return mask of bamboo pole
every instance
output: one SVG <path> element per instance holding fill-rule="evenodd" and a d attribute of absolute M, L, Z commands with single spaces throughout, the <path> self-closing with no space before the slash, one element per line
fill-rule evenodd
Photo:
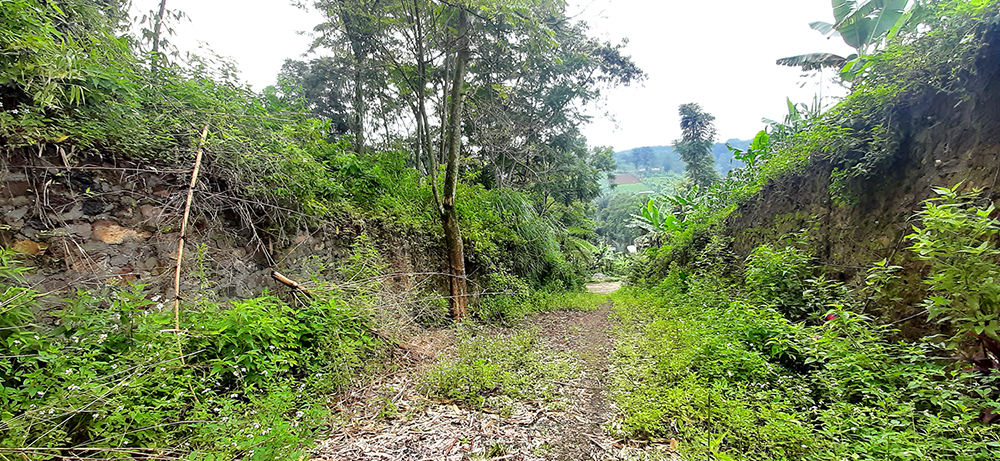
<path fill-rule="evenodd" d="M 210 125 L 206 124 L 202 132 L 197 151 L 184 211 L 180 236 L 178 242 L 177 261 L 175 269 L 174 284 L 175 291 L 174 306 L 175 332 L 179 334 L 181 330 L 179 326 L 180 290 L 180 277 L 184 246 L 187 234 L 187 226 L 193 199 L 193 193 L 196 186 L 203 156 L 203 150 Z"/>
<path fill-rule="evenodd" d="M 272 270 L 271 275 L 275 280 L 293 289 L 303 293 L 310 298 L 314 298 L 313 294 L 299 283 L 281 274 L 276 271 Z"/>

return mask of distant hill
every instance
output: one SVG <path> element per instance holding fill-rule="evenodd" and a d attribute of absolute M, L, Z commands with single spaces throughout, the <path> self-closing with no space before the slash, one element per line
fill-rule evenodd
<path fill-rule="evenodd" d="M 715 144 L 712 152 L 715 158 L 715 166 L 724 176 L 730 169 L 742 167 L 743 163 L 735 159 L 726 147 L 726 142 L 737 148 L 744 150 L 750 146 L 751 140 L 730 139 L 725 142 L 720 142 Z M 662 171 L 673 171 L 677 173 L 684 173 L 685 165 L 672 146 L 647 146 L 652 152 L 653 158 L 650 164 L 650 168 L 658 168 Z M 644 168 L 634 164 L 634 152 L 647 147 L 640 147 L 614 153 L 614 157 L 620 171 L 629 171 Z"/>

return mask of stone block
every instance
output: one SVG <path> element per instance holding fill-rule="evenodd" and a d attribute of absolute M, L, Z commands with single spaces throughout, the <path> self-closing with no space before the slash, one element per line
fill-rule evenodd
<path fill-rule="evenodd" d="M 136 229 L 125 228 L 112 221 L 102 220 L 92 224 L 92 239 L 113 245 L 121 244 L 127 241 L 142 240 L 148 239 L 151 235 L 147 232 L 134 230 Z"/>

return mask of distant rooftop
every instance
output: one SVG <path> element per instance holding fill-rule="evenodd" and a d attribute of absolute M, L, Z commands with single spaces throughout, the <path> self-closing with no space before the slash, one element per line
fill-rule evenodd
<path fill-rule="evenodd" d="M 617 185 L 635 184 L 642 183 L 641 179 L 634 175 L 626 173 L 627 174 L 617 174 L 613 180 L 613 183 Z"/>

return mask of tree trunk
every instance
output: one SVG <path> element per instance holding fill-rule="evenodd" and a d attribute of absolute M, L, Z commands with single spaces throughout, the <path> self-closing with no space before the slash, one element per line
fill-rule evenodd
<path fill-rule="evenodd" d="M 343 24 L 346 35 L 350 43 L 354 70 L 353 75 L 353 87 L 352 107 L 354 112 L 350 118 L 348 124 L 353 138 L 353 145 L 355 153 L 361 156 L 364 152 L 365 136 L 364 128 L 366 111 L 364 87 L 364 67 L 367 63 L 367 53 L 365 46 L 363 34 L 366 28 L 367 5 L 363 2 L 349 7 L 349 2 L 341 2 L 339 6 L 338 15 Z"/>
<path fill-rule="evenodd" d="M 457 52 L 450 94 L 450 104 L 447 125 L 447 159 L 442 209 L 442 221 L 450 269 L 450 300 L 452 316 L 457 321 L 463 319 L 467 312 L 466 277 L 464 261 L 464 249 L 455 206 L 455 199 L 458 177 L 457 165 L 461 144 L 461 121 L 463 105 L 463 91 L 466 68 L 470 53 L 469 46 L 467 13 L 464 8 L 459 10 Z"/>
<path fill-rule="evenodd" d="M 353 103 L 355 112 L 351 123 L 354 139 L 355 152 L 360 156 L 364 153 L 364 108 L 365 100 L 364 102 L 362 63 L 363 56 L 359 56 L 363 54 L 356 49 L 355 51 L 354 94 L 354 99 Z"/>
<path fill-rule="evenodd" d="M 160 36 L 161 32 L 163 19 L 165 14 L 166 0 L 161 0 L 157 17 L 155 19 L 152 48 L 152 62 L 151 66 L 154 73 L 155 73 L 158 65 L 159 55 Z"/>

